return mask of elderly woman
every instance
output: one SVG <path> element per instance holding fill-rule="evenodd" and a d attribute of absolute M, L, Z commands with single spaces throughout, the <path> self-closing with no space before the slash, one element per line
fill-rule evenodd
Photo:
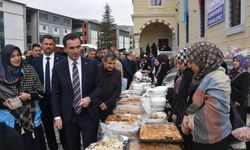
<path fill-rule="evenodd" d="M 39 79 L 37 74 L 32 66 L 28 65 L 23 65 L 21 58 L 21 52 L 19 48 L 13 45 L 5 45 L 0 54 L 0 110 L 0 121 L 11 127 L 16 129 L 22 136 L 25 146 L 25 150 L 42 150 L 46 148 L 41 122 L 40 114 L 41 112 L 39 107 L 37 101 L 40 97 L 40 92 L 42 92 L 42 87 Z"/>
<path fill-rule="evenodd" d="M 231 132 L 231 124 L 229 119 L 230 103 L 230 96 L 231 90 L 229 77 L 225 74 L 225 70 L 220 66 L 223 61 L 223 55 L 219 48 L 213 44 L 206 42 L 200 42 L 193 45 L 188 52 L 187 56 L 188 58 L 188 64 L 194 73 L 192 84 L 197 87 L 192 96 L 192 102 L 186 110 L 187 116 L 184 116 L 182 124 L 182 130 L 184 133 L 188 133 L 191 131 L 193 137 L 192 150 L 213 150 L 211 149 L 220 150 L 227 150 L 229 143 L 229 136 Z"/>

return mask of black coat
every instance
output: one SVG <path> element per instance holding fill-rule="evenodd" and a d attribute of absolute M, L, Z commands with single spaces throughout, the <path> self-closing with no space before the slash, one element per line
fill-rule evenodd
<path fill-rule="evenodd" d="M 97 67 L 100 74 L 102 82 L 101 91 L 102 89 L 102 91 L 100 99 L 101 103 L 103 102 L 107 105 L 108 109 L 104 111 L 100 110 L 100 116 L 102 120 L 105 120 L 107 116 L 113 113 L 113 109 L 115 108 L 117 100 L 118 100 L 121 92 L 121 72 L 118 70 L 114 68 L 115 69 L 111 72 L 108 72 L 108 71 L 104 69 L 102 65 L 101 65 Z"/>
<path fill-rule="evenodd" d="M 189 94 L 190 92 L 189 91 L 191 88 L 191 83 L 193 75 L 193 73 L 190 68 L 186 68 L 183 72 L 182 79 L 179 86 L 178 92 L 179 93 L 174 95 L 174 98 L 172 106 L 172 113 L 177 115 L 176 125 L 177 123 L 178 125 L 182 123 L 182 118 L 183 120 L 182 114 L 186 109 L 192 102 L 189 98 L 188 100 Z"/>

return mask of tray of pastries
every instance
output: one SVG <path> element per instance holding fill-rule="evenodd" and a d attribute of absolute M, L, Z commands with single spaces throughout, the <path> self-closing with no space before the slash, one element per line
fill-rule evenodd
<path fill-rule="evenodd" d="M 140 105 L 133 105 L 127 104 L 129 105 L 117 105 L 115 113 L 118 114 L 144 114 L 145 112 L 144 108 Z"/>
<path fill-rule="evenodd" d="M 130 142 L 129 145 L 129 150 L 181 150 L 183 149 L 181 145 L 177 144 L 173 144 L 159 143 L 142 143 L 134 142 Z"/>
<path fill-rule="evenodd" d="M 104 141 L 100 141 L 92 144 L 87 148 L 85 149 L 88 150 L 122 150 L 127 149 L 123 146 L 125 145 L 121 142 L 109 140 L 102 140 Z"/>
<path fill-rule="evenodd" d="M 179 131 L 176 126 L 177 125 L 171 124 L 143 124 L 145 125 L 141 125 L 140 130 L 139 137 L 140 141 L 145 142 L 183 142 L 183 140 L 182 136 L 181 136 Z"/>
<path fill-rule="evenodd" d="M 142 100 L 138 97 L 133 97 L 129 98 L 125 98 L 121 99 L 118 103 L 119 105 L 132 104 L 139 104 L 141 101 Z"/>
<path fill-rule="evenodd" d="M 123 114 L 125 115 L 119 114 L 112 114 L 114 115 L 110 115 L 106 118 L 106 122 L 134 122 L 139 121 L 139 117 L 137 115 L 129 114 Z"/>

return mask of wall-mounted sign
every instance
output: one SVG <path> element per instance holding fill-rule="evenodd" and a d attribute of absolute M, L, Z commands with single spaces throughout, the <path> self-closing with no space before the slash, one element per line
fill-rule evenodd
<path fill-rule="evenodd" d="M 225 9 L 224 0 L 213 0 L 209 3 L 208 4 L 207 10 L 208 16 L 208 27 L 210 27 L 223 21 L 224 21 L 225 15 L 225 11 L 224 11 Z"/>

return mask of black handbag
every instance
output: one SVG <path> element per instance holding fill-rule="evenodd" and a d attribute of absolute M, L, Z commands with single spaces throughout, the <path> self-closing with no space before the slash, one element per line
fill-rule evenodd
<path fill-rule="evenodd" d="M 232 127 L 233 130 L 239 128 L 239 127 L 243 127 L 245 125 L 237 109 L 232 101 L 230 103 L 230 120 Z"/>

